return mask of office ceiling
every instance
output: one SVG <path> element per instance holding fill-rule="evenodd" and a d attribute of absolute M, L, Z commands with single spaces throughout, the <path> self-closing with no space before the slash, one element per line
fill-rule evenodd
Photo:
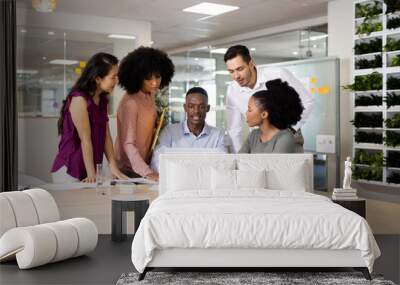
<path fill-rule="evenodd" d="M 200 21 L 205 15 L 195 14 L 183 12 L 182 9 L 203 2 L 199 0 L 111 0 L 59 0 L 56 8 L 57 12 L 118 18 L 149 21 L 152 25 L 152 39 L 155 47 L 163 49 L 171 49 L 206 41 L 239 34 L 254 30 L 260 29 L 296 21 L 327 15 L 327 3 L 331 0 L 209 0 L 210 2 L 237 6 L 241 9 L 225 14 Z M 19 8 L 33 9 L 31 0 L 18 0 L 17 4 Z"/>

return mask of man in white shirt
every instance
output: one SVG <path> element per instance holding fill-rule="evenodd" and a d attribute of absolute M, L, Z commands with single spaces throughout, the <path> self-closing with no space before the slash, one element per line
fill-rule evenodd
<path fill-rule="evenodd" d="M 242 145 L 243 141 L 242 136 L 242 119 L 246 113 L 249 99 L 255 92 L 266 89 L 266 82 L 275 79 L 280 79 L 287 82 L 290 86 L 294 88 L 299 95 L 304 108 L 301 119 L 293 128 L 296 133 L 296 143 L 300 144 L 304 143 L 300 128 L 305 122 L 313 110 L 314 103 L 314 99 L 299 80 L 293 76 L 291 72 L 283 68 L 266 68 L 261 71 L 257 68 L 253 60 L 247 47 L 242 45 L 236 45 L 230 47 L 224 55 L 224 60 L 233 81 L 228 87 L 226 100 L 227 116 L 227 125 L 228 133 L 232 141 L 234 153 L 238 151 Z"/>

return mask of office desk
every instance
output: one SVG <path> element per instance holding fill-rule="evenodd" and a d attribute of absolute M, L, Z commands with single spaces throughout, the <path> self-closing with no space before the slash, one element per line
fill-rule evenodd
<path fill-rule="evenodd" d="M 112 197 L 118 195 L 133 195 L 138 198 L 143 198 L 148 199 L 151 203 L 158 195 L 157 186 L 152 185 L 120 186 L 117 185 L 104 188 L 104 192 L 102 193 L 95 188 L 91 189 L 77 189 L 53 191 L 49 190 L 57 203 L 60 213 L 61 219 L 67 219 L 77 217 L 85 217 L 93 221 L 96 225 L 100 234 L 111 234 L 111 227 Z M 128 224 L 127 231 L 128 234 L 133 234 L 134 230 L 134 212 L 127 212 L 127 220 Z"/>

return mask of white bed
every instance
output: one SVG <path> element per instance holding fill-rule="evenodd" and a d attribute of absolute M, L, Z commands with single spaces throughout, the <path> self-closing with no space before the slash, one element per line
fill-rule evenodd
<path fill-rule="evenodd" d="M 374 261 L 380 253 L 367 222 L 360 216 L 333 203 L 328 198 L 318 195 L 312 194 L 312 155 L 306 154 L 250 155 L 242 154 L 175 154 L 161 155 L 159 197 L 153 202 L 136 233 L 132 246 L 132 262 L 143 278 L 147 270 L 156 267 L 322 267 L 348 267 L 361 268 L 366 278 L 370 278 L 369 273 L 372 269 Z"/>

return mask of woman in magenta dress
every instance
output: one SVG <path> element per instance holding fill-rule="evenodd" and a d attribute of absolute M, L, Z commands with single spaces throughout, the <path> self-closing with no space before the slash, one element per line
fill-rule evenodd
<path fill-rule="evenodd" d="M 118 60 L 115 56 L 105 53 L 97 53 L 88 62 L 81 75 L 64 101 L 61 109 L 61 113 L 58 124 L 58 132 L 61 137 L 59 145 L 59 150 L 52 167 L 53 182 L 58 183 L 62 183 L 78 181 L 89 182 L 96 182 L 96 164 L 101 164 L 105 153 L 109 163 L 111 174 L 118 178 L 127 178 L 119 170 L 116 164 L 111 136 L 108 121 L 108 116 L 107 112 L 108 100 L 107 95 L 111 93 L 118 82 L 117 76 L 118 72 Z"/>

